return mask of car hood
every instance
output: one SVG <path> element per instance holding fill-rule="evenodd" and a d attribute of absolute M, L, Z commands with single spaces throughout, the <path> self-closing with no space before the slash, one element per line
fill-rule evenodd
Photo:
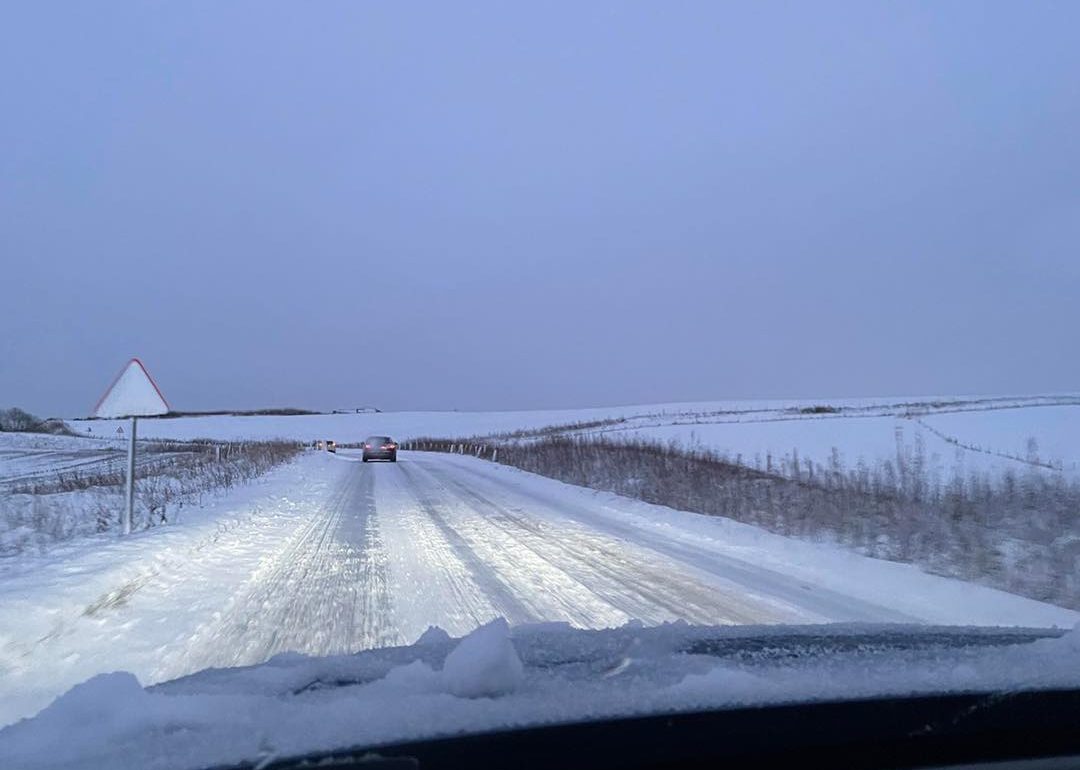
<path fill-rule="evenodd" d="M 948 692 L 977 692 L 1080 687 L 1080 626 L 1075 630 L 864 625 L 699 627 L 678 623 L 649 628 L 634 623 L 618 629 L 586 631 L 555 623 L 508 628 L 498 619 L 458 641 L 432 627 L 414 645 L 320 658 L 284 653 L 259 666 L 205 671 L 144 689 L 131 673 L 105 673 L 73 688 L 37 715 L 0 731 L 0 753 L 11 767 L 115 767 L 201 768 L 277 758 L 343 747 L 370 746 L 450 735 L 626 716 L 780 703 Z"/>

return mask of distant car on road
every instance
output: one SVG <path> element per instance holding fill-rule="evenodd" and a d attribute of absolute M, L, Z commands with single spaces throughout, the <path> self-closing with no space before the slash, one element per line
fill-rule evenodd
<path fill-rule="evenodd" d="M 397 443 L 387 436 L 371 436 L 366 439 L 363 446 L 363 451 L 362 458 L 363 462 L 367 462 L 372 459 L 376 459 L 387 460 L 391 462 L 396 462 L 397 451 L 398 447 Z"/>
<path fill-rule="evenodd" d="M 336 442 L 332 440 L 326 440 L 326 450 L 331 453 L 336 453 Z"/>

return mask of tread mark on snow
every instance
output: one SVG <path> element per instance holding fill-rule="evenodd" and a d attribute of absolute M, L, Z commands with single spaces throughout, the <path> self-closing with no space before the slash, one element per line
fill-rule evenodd
<path fill-rule="evenodd" d="M 473 575 L 474 581 L 489 594 L 489 598 L 499 612 L 503 614 L 510 623 L 530 622 L 538 619 L 536 613 L 517 597 L 489 564 L 478 556 L 457 530 L 448 524 L 444 515 L 437 504 L 423 492 L 414 470 L 406 464 L 401 464 L 400 469 L 408 481 L 410 490 L 420 506 L 438 528 L 462 563 L 468 568 Z"/>
<path fill-rule="evenodd" d="M 768 610 L 747 605 L 743 600 L 691 579 L 658 568 L 646 562 L 632 563 L 606 549 L 611 540 L 598 531 L 595 536 L 582 533 L 575 535 L 582 540 L 561 539 L 555 542 L 538 521 L 499 505 L 439 469 L 424 469 L 454 489 L 459 496 L 469 499 L 486 511 L 485 519 L 501 529 L 541 559 L 555 566 L 606 603 L 634 618 L 656 621 L 681 618 L 689 621 L 710 623 L 755 622 L 775 619 Z M 610 586 L 598 584 L 597 577 Z"/>
<path fill-rule="evenodd" d="M 772 597 L 820 615 L 822 619 L 834 621 L 871 622 L 921 622 L 917 617 L 842 593 L 836 590 L 818 587 L 813 590 L 813 604 L 806 604 L 807 596 L 799 579 L 777 571 L 695 545 L 674 540 L 652 542 L 649 547 L 670 558 L 699 566 L 723 579 L 755 587 L 754 592 Z M 536 492 L 510 484 L 506 479 L 461 464 L 456 467 L 490 484 L 509 491 L 517 496 L 526 496 L 542 506 L 559 510 L 560 506 Z M 634 525 L 611 519 L 605 521 L 603 527 L 596 527 L 598 532 L 635 541 L 640 533 Z M 562 506 L 562 510 L 588 526 L 597 519 L 598 513 L 571 504 Z"/>
<path fill-rule="evenodd" d="M 403 643 L 393 624 L 393 608 L 389 590 L 387 555 L 379 533 L 374 497 L 374 478 L 369 467 L 356 464 L 339 484 L 324 512 L 303 526 L 284 549 L 258 570 L 217 619 L 199 630 L 183 656 L 200 667 L 210 665 L 244 665 L 259 662 L 286 650 L 319 656 Z"/>

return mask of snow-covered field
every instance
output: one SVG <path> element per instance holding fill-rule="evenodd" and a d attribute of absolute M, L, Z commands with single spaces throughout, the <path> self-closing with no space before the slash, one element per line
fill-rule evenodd
<path fill-rule="evenodd" d="M 1080 472 L 1080 395 L 1019 397 L 900 397 L 873 399 L 829 399 L 680 403 L 582 409 L 514 412 L 400 412 L 287 416 L 213 416 L 141 421 L 141 436 L 178 439 L 211 438 L 230 440 L 331 438 L 340 442 L 357 442 L 369 435 L 387 434 L 401 440 L 418 437 L 470 437 L 595 422 L 603 423 L 570 431 L 616 439 L 642 438 L 713 450 L 748 463 L 797 454 L 816 463 L 829 464 L 835 447 L 845 467 L 854 467 L 860 460 L 869 465 L 896 458 L 898 437 L 910 447 L 921 440 L 929 459 L 936 455 L 942 471 L 1023 469 L 1029 467 L 1030 441 L 1034 440 L 1039 461 L 1073 474 Z M 108 421 L 76 421 L 76 429 L 109 434 L 122 424 Z M 822 405 L 836 411 L 829 413 L 806 413 Z"/>
<path fill-rule="evenodd" d="M 10 485 L 27 479 L 74 469 L 84 470 L 109 463 L 124 454 L 125 444 L 114 439 L 102 439 L 27 433 L 0 433 L 0 485 Z"/>
<path fill-rule="evenodd" d="M 120 512 L 125 504 L 123 479 L 126 472 L 126 442 L 93 438 L 0 432 L 0 563 L 26 552 L 47 550 L 64 541 L 118 528 Z M 177 442 L 144 441 L 136 459 L 139 481 L 136 487 L 133 527 L 142 528 L 177 521 L 187 509 L 278 462 L 282 462 L 297 450 L 295 445 L 249 445 L 243 449 L 228 445 L 215 447 L 183 445 Z"/>
<path fill-rule="evenodd" d="M 126 669 L 147 685 L 208 667 L 254 664 L 286 651 L 323 655 L 413 642 L 432 624 L 458 636 L 498 616 L 516 624 L 552 621 L 602 629 L 638 619 L 649 625 L 679 619 L 701 624 L 812 623 L 831 621 L 929 622 L 982 625 L 1073 626 L 1079 613 L 983 587 L 923 573 L 912 566 L 865 558 L 834 547 L 791 540 L 727 520 L 684 513 L 579 488 L 468 457 L 403 452 L 399 464 L 361 464 L 355 456 L 310 452 L 203 510 L 189 512 L 180 526 L 160 528 L 121 539 L 105 536 L 81 539 L 47 553 L 0 562 L 0 724 L 29 715 L 71 686 L 101 672 Z"/>
<path fill-rule="evenodd" d="M 43 480 L 63 474 L 96 474 L 121 471 L 126 467 L 126 441 L 86 439 L 78 437 L 52 436 L 17 433 L 0 433 L 0 489 L 23 486 L 36 480 Z M 168 462 L 169 456 L 166 452 L 141 453 L 137 458 L 140 465 Z"/>

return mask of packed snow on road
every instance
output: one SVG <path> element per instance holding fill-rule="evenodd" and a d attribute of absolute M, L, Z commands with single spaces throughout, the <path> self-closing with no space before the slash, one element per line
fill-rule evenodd
<path fill-rule="evenodd" d="M 258 664 L 284 652 L 331 655 L 412 643 L 433 625 L 459 637 L 500 616 L 512 625 L 562 621 L 580 629 L 684 621 L 698 625 L 864 622 L 1070 627 L 1080 618 L 1076 612 L 1004 592 L 922 572 L 914 566 L 867 558 L 831 545 L 793 540 L 725 519 L 696 515 L 568 485 L 467 456 L 403 451 L 398 464 L 366 464 L 346 450 L 335 456 L 313 451 L 204 506 L 185 511 L 179 523 L 119 539 L 108 535 L 77 539 L 47 551 L 0 562 L 0 721 L 6 724 L 33 714 L 70 687 L 103 672 L 127 670 L 146 686 L 207 668 Z"/>

